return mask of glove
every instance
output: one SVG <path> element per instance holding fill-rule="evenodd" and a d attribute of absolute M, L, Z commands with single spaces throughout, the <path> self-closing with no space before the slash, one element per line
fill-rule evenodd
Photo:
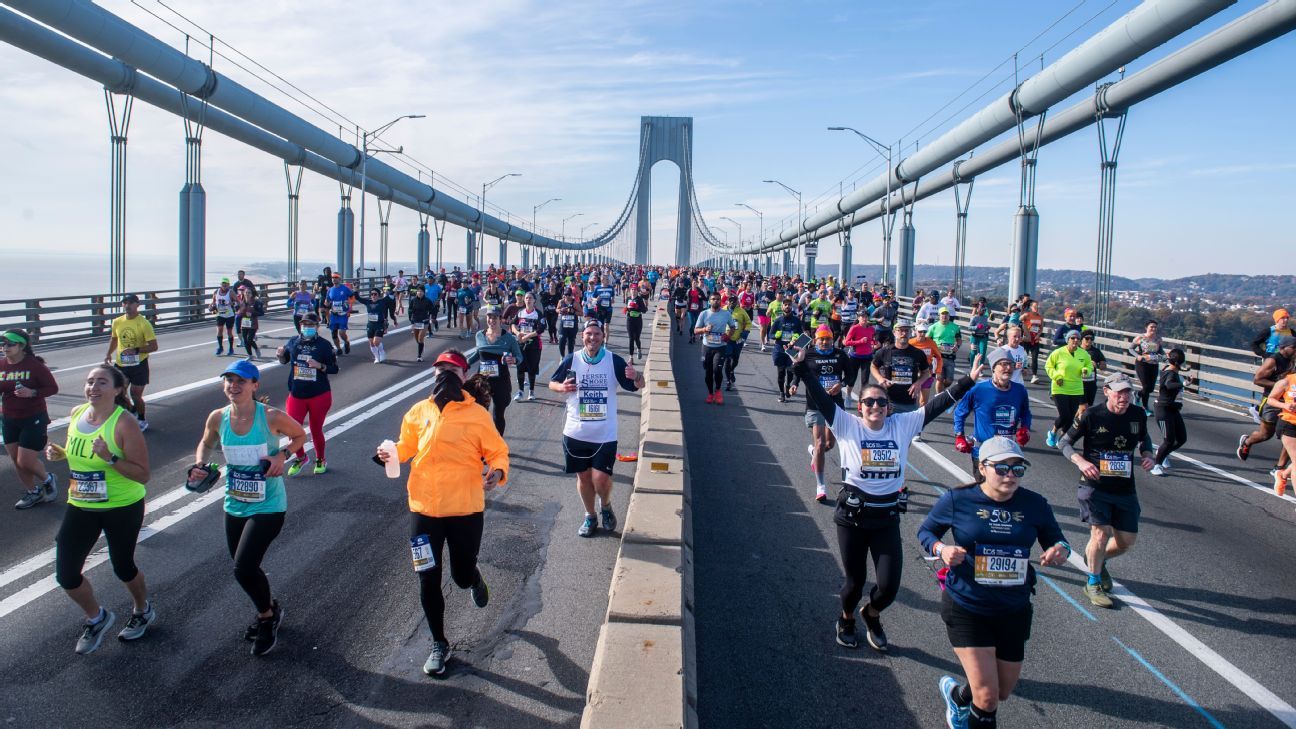
<path fill-rule="evenodd" d="M 958 434 L 955 439 L 954 444 L 956 451 L 966 454 L 971 454 L 973 449 L 972 445 L 963 434 Z"/>
<path fill-rule="evenodd" d="M 1015 439 L 1019 445 L 1024 446 L 1028 444 L 1030 439 L 1030 432 L 1023 426 L 1016 431 Z"/>

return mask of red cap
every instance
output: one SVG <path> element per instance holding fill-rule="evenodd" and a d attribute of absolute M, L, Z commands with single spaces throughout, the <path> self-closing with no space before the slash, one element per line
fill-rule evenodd
<path fill-rule="evenodd" d="M 438 356 L 433 365 L 445 363 L 453 365 L 465 370 L 469 369 L 469 364 L 466 358 L 461 354 L 457 352 L 444 352 Z"/>

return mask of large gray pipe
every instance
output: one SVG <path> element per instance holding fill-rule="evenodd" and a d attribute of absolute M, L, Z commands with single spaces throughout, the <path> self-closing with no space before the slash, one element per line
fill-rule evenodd
<path fill-rule="evenodd" d="M 1122 80 L 1100 87 L 1093 96 L 1046 118 L 1041 134 L 1041 145 L 1048 144 L 1092 125 L 1099 113 L 1112 116 L 1284 35 L 1296 30 L 1296 0 L 1273 0 Z M 940 174 L 925 176 L 917 186 L 892 193 L 891 210 L 902 210 L 903 206 L 947 190 L 960 182 L 965 182 L 1020 157 L 1020 147 L 1015 137 L 979 152 L 974 157 L 956 162 Z M 845 218 L 845 225 L 852 227 L 885 216 L 886 200 L 881 200 Z M 813 231 L 806 239 L 819 240 L 836 234 L 843 222 L 837 221 Z M 795 243 L 787 243 L 773 250 L 795 247 Z M 1032 140 L 1036 133 L 1033 128 L 1025 133 Z"/>
<path fill-rule="evenodd" d="M 1018 109 L 1024 117 L 1037 115 L 1117 69 L 1233 4 L 1237 0 L 1147 0 L 1079 46 L 986 107 L 893 167 L 891 179 L 884 173 L 773 239 L 741 250 L 746 253 L 780 249 L 780 244 L 804 239 L 802 235 L 820 228 L 886 196 L 888 190 L 896 190 L 951 162 L 1016 125 Z"/>
<path fill-rule="evenodd" d="M 358 171 L 363 156 L 360 150 L 290 112 L 93 3 L 82 0 L 4 0 L 7 5 L 121 61 L 126 66 L 140 69 L 162 82 L 224 110 L 321 158 L 324 164 L 337 168 L 340 176 L 342 170 Z M 569 250 L 591 250 L 608 242 L 600 238 L 574 244 L 540 236 L 482 212 L 370 156 L 365 166 L 368 189 L 380 197 L 388 197 L 399 204 L 424 211 L 438 218 L 474 229 L 484 225 L 485 234 L 520 243 Z M 36 54 L 71 69 L 62 59 L 67 46 L 45 43 L 54 55 Z M 27 44 L 4 38 L 16 46 L 27 49 Z M 388 196 L 378 192 L 381 186 L 391 191 Z M 174 109 L 148 101 L 170 111 Z M 40 26 L 27 22 L 32 29 Z"/>

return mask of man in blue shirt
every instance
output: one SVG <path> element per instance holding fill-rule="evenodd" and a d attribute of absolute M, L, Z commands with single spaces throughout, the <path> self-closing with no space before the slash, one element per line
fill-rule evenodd
<path fill-rule="evenodd" d="M 983 478 L 977 465 L 980 445 L 995 436 L 1013 438 L 1022 446 L 1029 442 L 1032 421 L 1028 392 L 1024 386 L 1012 380 L 1015 364 L 1011 357 L 1001 349 L 997 348 L 988 355 L 992 373 L 990 380 L 981 382 L 972 387 L 956 406 L 953 417 L 956 451 L 971 455 L 973 473 L 979 484 Z M 973 438 L 970 442 L 965 435 L 965 420 L 970 412 L 973 416 Z"/>
<path fill-rule="evenodd" d="M 355 297 L 355 292 L 342 281 L 340 274 L 332 273 L 333 285 L 327 292 L 325 296 L 325 304 L 329 310 L 329 326 L 334 346 L 344 354 L 350 354 L 350 344 L 348 330 L 352 302 Z"/>

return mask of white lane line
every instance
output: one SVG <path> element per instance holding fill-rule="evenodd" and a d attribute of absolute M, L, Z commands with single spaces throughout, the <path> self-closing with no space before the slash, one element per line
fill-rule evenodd
<path fill-rule="evenodd" d="M 7 569 L 0 573 L 0 588 L 28 575 L 52 563 L 55 557 L 55 550 L 51 548 Z M 356 411 L 366 407 L 398 390 L 436 373 L 430 368 L 331 414 L 334 419 L 342 419 Z M 147 507 L 150 513 L 155 513 L 191 493 L 181 485 L 147 502 Z M 326 439 L 332 436 L 334 432 L 341 432 L 352 426 L 345 423 L 336 430 L 332 429 L 326 430 Z M 313 450 L 313 444 L 308 440 L 305 447 L 307 451 Z M 281 445 L 286 443 L 288 439 L 281 439 Z M 470 349 L 469 356 L 474 351 Z"/>
<path fill-rule="evenodd" d="M 149 359 L 165 354 L 206 346 L 210 348 L 211 340 L 198 343 L 173 347 L 155 352 L 149 354 Z M 51 371 L 57 374 L 92 368 L 102 364 L 102 359 L 91 363 L 64 367 L 51 368 Z M 285 331 L 295 327 L 282 327 L 275 329 L 262 331 L 258 330 L 258 334 L 267 334 Z M 162 331 L 166 334 L 166 329 Z"/>
<path fill-rule="evenodd" d="M 350 407 L 352 411 L 382 398 L 396 390 L 411 383 L 416 383 L 407 389 L 365 411 L 357 416 L 326 431 L 326 438 L 333 438 L 418 393 L 425 387 L 425 383 L 415 381 L 428 379 L 436 370 L 429 369 L 392 386 Z M 142 542 L 195 514 L 210 505 L 223 500 L 224 490 L 218 489 L 203 495 L 171 513 L 149 524 L 141 531 L 138 541 Z M 0 601 L 0 619 L 8 615 L 58 587 L 54 575 L 49 575 L 35 583 Z M 108 560 L 107 547 L 96 551 L 88 558 L 82 571 L 86 572 Z M 39 555 L 12 569 L 27 565 L 44 555 Z"/>
<path fill-rule="evenodd" d="M 150 404 L 198 389 L 209 385 L 218 384 L 222 378 L 219 375 L 163 390 L 149 395 L 146 402 Z M 47 429 L 49 431 L 65 428 L 70 423 L 70 417 L 66 416 L 51 422 Z M 263 364 L 256 363 L 261 373 L 281 366 L 278 361 L 271 361 Z M 410 328 L 406 326 L 387 331 L 388 335 L 405 331 Z M 236 358 L 229 361 L 237 361 Z"/>
<path fill-rule="evenodd" d="M 1290 705 L 1141 598 L 1130 591 L 1118 582 L 1114 582 L 1112 592 L 1139 615 L 1225 680 L 1253 700 L 1289 728 L 1296 729 L 1296 708 Z M 947 471 L 961 479 L 972 479 L 970 475 L 926 443 L 914 442 L 914 446 Z M 1077 552 L 1073 552 L 1067 561 L 1083 574 L 1087 574 L 1087 566 Z"/>

